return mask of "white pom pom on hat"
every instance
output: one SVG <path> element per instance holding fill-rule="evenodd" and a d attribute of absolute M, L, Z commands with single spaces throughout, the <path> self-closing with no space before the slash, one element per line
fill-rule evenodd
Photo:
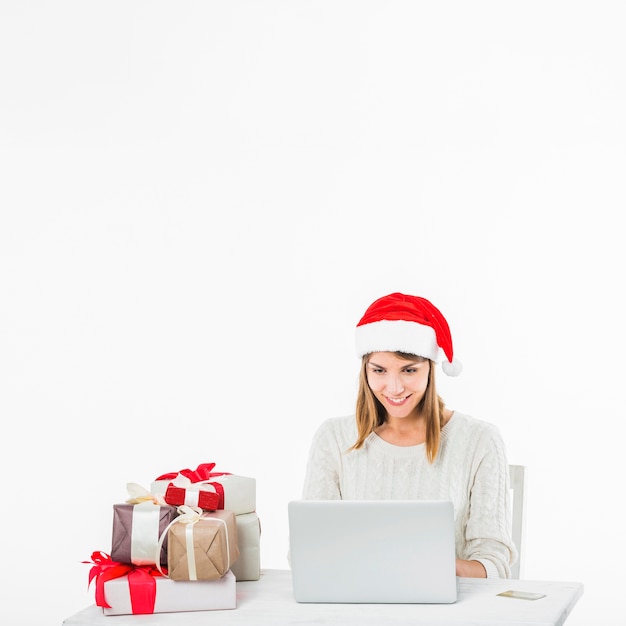
<path fill-rule="evenodd" d="M 449 376 L 458 376 L 462 370 L 462 364 L 454 358 L 451 334 L 447 321 L 439 310 L 428 299 L 396 292 L 378 299 L 370 305 L 357 325 L 355 341 L 357 354 L 360 357 L 372 352 L 403 352 L 427 358 L 437 363 L 442 363 L 443 372 Z"/>

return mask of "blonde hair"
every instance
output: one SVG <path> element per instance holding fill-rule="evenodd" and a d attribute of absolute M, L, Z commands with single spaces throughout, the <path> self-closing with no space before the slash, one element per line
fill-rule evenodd
<path fill-rule="evenodd" d="M 386 412 L 383 406 L 375 397 L 367 381 L 367 364 L 372 353 L 363 356 L 359 379 L 359 386 L 356 404 L 356 420 L 358 432 L 357 440 L 349 450 L 357 450 L 362 447 L 367 437 L 386 421 Z M 435 363 L 430 360 L 430 364 L 427 387 L 424 396 L 416 408 L 426 419 L 426 453 L 429 463 L 434 463 L 439 450 L 442 419 L 443 419 L 444 403 L 436 392 L 435 377 Z M 423 357 L 402 352 L 393 353 L 399 358 L 412 361 L 429 360 Z"/>

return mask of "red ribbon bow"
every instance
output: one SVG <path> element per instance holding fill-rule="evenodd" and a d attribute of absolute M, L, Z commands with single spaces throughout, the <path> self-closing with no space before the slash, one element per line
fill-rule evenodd
<path fill-rule="evenodd" d="M 214 494 L 207 495 L 203 495 L 204 499 L 209 500 L 201 507 L 209 510 L 224 509 L 224 489 L 221 483 L 209 481 L 212 478 L 229 475 L 231 472 L 212 472 L 211 470 L 215 467 L 215 463 L 201 463 L 195 470 L 187 469 L 183 469 L 178 472 L 173 472 L 161 475 L 154 480 L 158 481 L 163 480 L 174 481 L 179 474 L 186 477 L 193 483 L 205 482 L 213 486 L 216 489 L 217 499 Z M 165 496 L 165 500 L 168 504 L 177 505 L 184 501 L 184 490 L 180 489 L 175 486 L 169 485 Z"/>
<path fill-rule="evenodd" d="M 163 480 L 173 480 L 180 474 L 188 478 L 193 483 L 206 481 L 214 477 L 228 475 L 228 472 L 212 472 L 211 470 L 215 467 L 216 463 L 201 463 L 195 470 L 187 469 L 183 469 L 178 472 L 173 472 L 161 475 L 155 479 L 156 481 Z"/>
<path fill-rule="evenodd" d="M 100 551 L 94 551 L 91 556 L 92 561 L 83 561 L 83 563 L 92 564 L 89 575 L 89 586 L 94 578 L 96 579 L 96 588 L 95 597 L 97 606 L 111 608 L 105 599 L 104 584 L 109 580 L 123 576 L 127 574 L 131 601 L 132 614 L 153 614 L 156 597 L 156 584 L 155 577 L 163 575 L 159 570 L 150 565 L 140 566 L 113 561 L 109 555 Z"/>

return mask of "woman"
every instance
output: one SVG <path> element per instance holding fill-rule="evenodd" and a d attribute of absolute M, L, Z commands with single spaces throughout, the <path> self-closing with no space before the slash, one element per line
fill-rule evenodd
<path fill-rule="evenodd" d="M 356 349 L 362 360 L 355 416 L 326 419 L 315 434 L 308 461 L 303 495 L 304 499 L 444 499 L 453 501 L 455 515 L 456 575 L 467 577 L 510 577 L 510 567 L 518 557 L 510 534 L 510 515 L 508 485 L 508 464 L 504 445 L 496 426 L 447 408 L 435 389 L 435 367 L 440 361 L 446 375 L 459 375 L 462 366 L 454 357 L 449 327 L 441 312 L 427 299 L 395 292 L 377 300 L 368 308 L 356 328 Z"/>

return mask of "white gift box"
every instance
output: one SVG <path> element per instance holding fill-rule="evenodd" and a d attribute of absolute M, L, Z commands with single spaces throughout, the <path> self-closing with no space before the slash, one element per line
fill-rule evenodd
<path fill-rule="evenodd" d="M 235 516 L 237 527 L 237 532 L 239 552 L 239 557 L 235 563 L 230 567 L 235 576 L 237 581 L 255 581 L 260 579 L 260 536 L 261 532 L 259 516 L 254 512 Z"/>
<path fill-rule="evenodd" d="M 168 578 L 158 576 L 154 578 L 156 586 L 156 599 L 153 613 L 160 613 L 236 609 L 236 578 L 232 572 L 228 571 L 221 579 L 207 581 L 175 581 Z M 124 575 L 110 580 L 104 583 L 105 599 L 111 608 L 103 607 L 103 614 L 108 615 L 125 615 L 133 613 L 132 609 L 128 576 Z"/>
<path fill-rule="evenodd" d="M 151 492 L 156 495 L 164 495 L 169 484 L 173 483 L 177 486 L 192 490 L 199 490 L 214 491 L 219 493 L 220 489 L 210 483 L 215 483 L 223 489 L 224 503 L 223 509 L 233 511 L 236 516 L 256 511 L 256 479 L 233 474 L 220 475 L 207 481 L 193 482 L 180 474 L 173 480 L 156 480 L 151 483 Z"/>

